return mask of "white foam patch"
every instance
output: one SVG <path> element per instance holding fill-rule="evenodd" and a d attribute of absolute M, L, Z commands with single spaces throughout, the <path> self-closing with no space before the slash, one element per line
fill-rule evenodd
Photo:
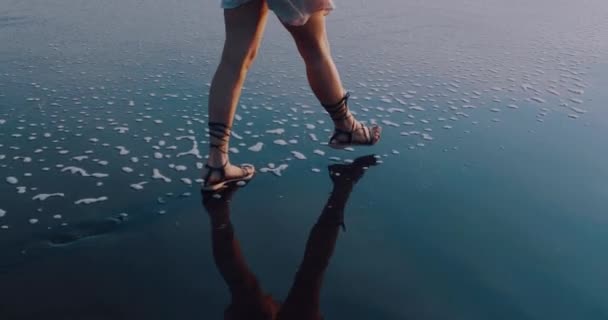
<path fill-rule="evenodd" d="M 172 180 L 169 178 L 160 173 L 160 171 L 156 168 L 153 169 L 153 174 L 152 178 L 155 179 L 160 179 L 167 183 L 170 183 Z"/>
<path fill-rule="evenodd" d="M 126 173 L 132 173 L 134 170 L 132 168 L 128 167 L 122 167 L 122 171 Z"/>
<path fill-rule="evenodd" d="M 43 201 L 49 199 L 47 198 L 56 197 L 63 197 L 66 195 L 63 193 L 52 193 L 50 194 L 41 194 L 35 195 L 32 199 L 32 200 L 36 200 Z"/>
<path fill-rule="evenodd" d="M 381 122 L 386 125 L 389 126 L 395 127 L 399 127 L 400 125 L 396 123 L 392 122 L 388 120 L 382 120 Z"/>
<path fill-rule="evenodd" d="M 14 184 L 13 185 L 18 183 L 18 179 L 16 177 L 10 176 L 6 178 L 6 182 L 10 184 Z"/>
<path fill-rule="evenodd" d="M 267 133 L 280 135 L 283 134 L 285 131 L 285 129 L 281 128 L 276 128 L 278 129 L 268 130 L 265 132 Z"/>
<path fill-rule="evenodd" d="M 586 113 L 587 112 L 586 110 L 574 107 L 571 107 L 571 109 L 577 113 L 582 114 Z"/>
<path fill-rule="evenodd" d="M 264 144 L 261 142 L 259 142 L 247 149 L 253 152 L 260 152 L 262 149 Z"/>
<path fill-rule="evenodd" d="M 185 184 L 190 185 L 192 184 L 192 180 L 188 178 L 181 178 L 180 180 Z"/>
<path fill-rule="evenodd" d="M 296 151 L 293 151 L 291 152 L 296 159 L 303 160 L 307 159 L 305 155 L 300 152 Z"/>
<path fill-rule="evenodd" d="M 116 127 L 113 129 L 121 134 L 123 134 L 129 131 L 129 128 L 127 127 Z"/>
<path fill-rule="evenodd" d="M 135 190 L 143 190 L 145 184 L 150 183 L 146 181 L 142 181 L 142 182 L 131 184 L 130 187 Z"/>
<path fill-rule="evenodd" d="M 27 187 L 23 186 L 18 186 L 17 188 L 16 186 L 18 194 L 21 194 L 26 193 L 27 189 Z"/>
<path fill-rule="evenodd" d="M 7 212 L 5 211 L 7 210 L 0 209 L 0 218 L 5 216 Z"/>
<path fill-rule="evenodd" d="M 177 157 L 180 157 L 188 155 L 192 155 L 199 159 L 201 159 L 204 157 L 200 154 L 200 150 L 198 148 L 198 144 L 196 140 L 195 136 L 179 136 L 181 137 L 176 137 L 176 140 L 188 139 L 192 141 L 193 145 L 191 149 L 189 151 L 180 153 L 177 154 Z"/>
<path fill-rule="evenodd" d="M 131 152 L 128 149 L 123 146 L 117 146 L 115 147 L 118 151 L 119 149 L 119 154 L 122 155 L 127 155 Z"/>
<path fill-rule="evenodd" d="M 317 149 L 316 149 L 312 152 L 320 156 L 324 156 L 325 154 L 325 152 L 321 150 Z"/>
<path fill-rule="evenodd" d="M 69 167 L 65 167 L 60 171 L 63 172 L 68 171 L 72 174 L 78 174 L 85 177 L 91 177 L 102 178 L 110 176 L 108 175 L 110 174 L 100 173 L 93 173 L 89 174 L 87 171 L 82 168 L 74 166 L 67 166 Z"/>
<path fill-rule="evenodd" d="M 286 164 L 282 164 L 277 167 L 274 166 L 274 164 L 269 164 L 268 167 L 262 168 L 260 170 L 261 173 L 271 172 L 277 176 L 282 176 L 282 172 L 286 170 L 288 167 L 288 165 Z"/>
<path fill-rule="evenodd" d="M 233 130 L 231 133 L 231 136 L 237 139 L 237 140 L 241 140 L 244 138 L 235 132 Z"/>
<path fill-rule="evenodd" d="M 279 145 L 284 146 L 288 144 L 285 140 L 281 139 L 277 139 L 279 140 L 276 140 L 272 143 Z"/>
<path fill-rule="evenodd" d="M 104 178 L 109 176 L 109 174 L 101 173 L 91 173 L 90 176 L 97 178 Z"/>
<path fill-rule="evenodd" d="M 102 197 L 94 198 L 85 198 L 78 200 L 74 202 L 76 205 L 83 204 L 87 205 L 92 204 L 99 202 L 107 201 L 109 198 L 105 196 L 100 196 Z"/>
<path fill-rule="evenodd" d="M 575 98 L 570 98 L 569 100 L 575 103 L 579 104 L 583 104 L 584 102 L 583 100 Z"/>

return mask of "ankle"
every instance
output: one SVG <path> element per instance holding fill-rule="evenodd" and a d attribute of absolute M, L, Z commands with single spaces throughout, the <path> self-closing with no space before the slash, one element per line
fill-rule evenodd
<path fill-rule="evenodd" d="M 211 148 L 208 159 L 207 160 L 207 164 L 211 166 L 215 166 L 216 167 L 221 166 L 228 162 L 228 155 L 224 153 L 220 152 L 214 148 Z"/>
<path fill-rule="evenodd" d="M 353 126 L 354 122 L 356 121 L 354 117 L 351 115 L 341 120 L 334 120 L 334 126 L 339 129 L 344 130 L 350 130 Z"/>

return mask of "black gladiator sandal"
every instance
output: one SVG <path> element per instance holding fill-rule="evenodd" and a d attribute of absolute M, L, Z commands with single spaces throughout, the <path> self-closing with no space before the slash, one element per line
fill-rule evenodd
<path fill-rule="evenodd" d="M 349 146 L 358 145 L 370 146 L 376 144 L 380 138 L 376 139 L 372 136 L 372 128 L 380 128 L 375 125 L 370 128 L 357 121 L 353 121 L 353 125 L 349 131 L 347 131 L 336 128 L 333 135 L 331 137 L 328 145 L 335 149 L 342 149 Z M 348 111 L 348 99 L 351 94 L 347 92 L 343 98 L 338 103 L 331 105 L 321 104 L 334 122 L 338 121 L 342 121 L 354 116 Z M 363 130 L 364 136 L 365 137 L 363 141 L 353 141 L 353 133 L 358 130 Z M 346 142 L 337 139 L 340 135 L 347 137 Z"/>
<path fill-rule="evenodd" d="M 220 167 L 214 167 L 207 164 L 204 167 L 209 170 L 203 178 L 204 181 L 202 187 L 202 191 L 216 191 L 223 188 L 228 184 L 241 181 L 248 181 L 252 179 L 255 173 L 255 168 L 251 165 L 241 165 L 240 167 L 243 172 L 243 175 L 234 178 L 226 179 L 226 174 L 225 169 L 228 164 L 228 160 Z M 225 154 L 228 154 L 227 146 L 231 132 L 231 128 L 222 123 L 214 122 L 208 122 L 210 141 L 212 137 L 220 141 L 217 143 L 210 142 L 210 147 L 216 149 Z M 221 179 L 213 183 L 208 183 L 213 173 L 218 173 Z M 249 172 L 244 168 L 252 168 L 251 172 Z"/>

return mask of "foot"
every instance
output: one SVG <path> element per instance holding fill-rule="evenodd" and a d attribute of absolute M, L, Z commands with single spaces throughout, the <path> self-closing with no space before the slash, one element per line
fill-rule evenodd
<path fill-rule="evenodd" d="M 335 121 L 335 130 L 333 135 L 330 140 L 329 145 L 334 148 L 342 148 L 353 145 L 374 145 L 380 140 L 382 128 L 376 125 L 367 126 L 356 120 L 351 114 L 343 120 Z"/>
<path fill-rule="evenodd" d="M 203 170 L 203 191 L 216 191 L 223 188 L 228 184 L 243 181 L 248 181 L 252 179 L 255 173 L 255 168 L 251 165 L 245 164 L 238 166 L 230 164 L 227 160 L 224 165 L 216 165 L 213 163 L 208 163 Z"/>

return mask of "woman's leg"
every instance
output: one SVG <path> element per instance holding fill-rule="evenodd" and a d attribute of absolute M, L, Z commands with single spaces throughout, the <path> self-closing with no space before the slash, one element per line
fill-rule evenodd
<path fill-rule="evenodd" d="M 342 85 L 340 77 L 331 55 L 326 29 L 324 12 L 320 11 L 310 17 L 307 23 L 302 26 L 294 26 L 283 24 L 293 37 L 299 52 L 305 62 L 308 81 L 312 90 L 322 105 L 334 105 L 344 97 L 345 91 Z M 369 134 L 374 142 L 378 141 L 381 131 L 379 127 L 373 127 L 366 133 L 365 130 L 355 130 L 353 133 L 353 142 L 362 142 L 369 138 L 365 135 Z M 345 131 L 349 131 L 358 124 L 357 120 L 347 112 L 348 116 L 343 116 L 341 120 L 334 121 L 336 128 Z M 342 141 L 339 142 L 345 142 L 347 136 L 339 135 L 336 137 Z"/>
<path fill-rule="evenodd" d="M 252 0 L 246 4 L 233 9 L 226 9 L 224 12 L 226 35 L 221 61 L 213 78 L 211 85 L 209 97 L 209 122 L 223 124 L 231 128 L 241 92 L 242 86 L 249 68 L 253 62 L 261 42 L 266 23 L 268 11 L 266 0 Z M 227 178 L 243 176 L 249 168 L 243 169 L 229 164 L 228 153 L 228 137 L 224 140 L 210 135 L 210 145 L 218 145 L 222 147 L 210 147 L 208 165 L 214 167 L 220 167 L 227 163 L 225 170 Z M 214 171 L 209 178 L 210 182 L 221 180 L 220 175 Z M 215 127 L 209 129 L 215 132 L 222 131 Z"/>

